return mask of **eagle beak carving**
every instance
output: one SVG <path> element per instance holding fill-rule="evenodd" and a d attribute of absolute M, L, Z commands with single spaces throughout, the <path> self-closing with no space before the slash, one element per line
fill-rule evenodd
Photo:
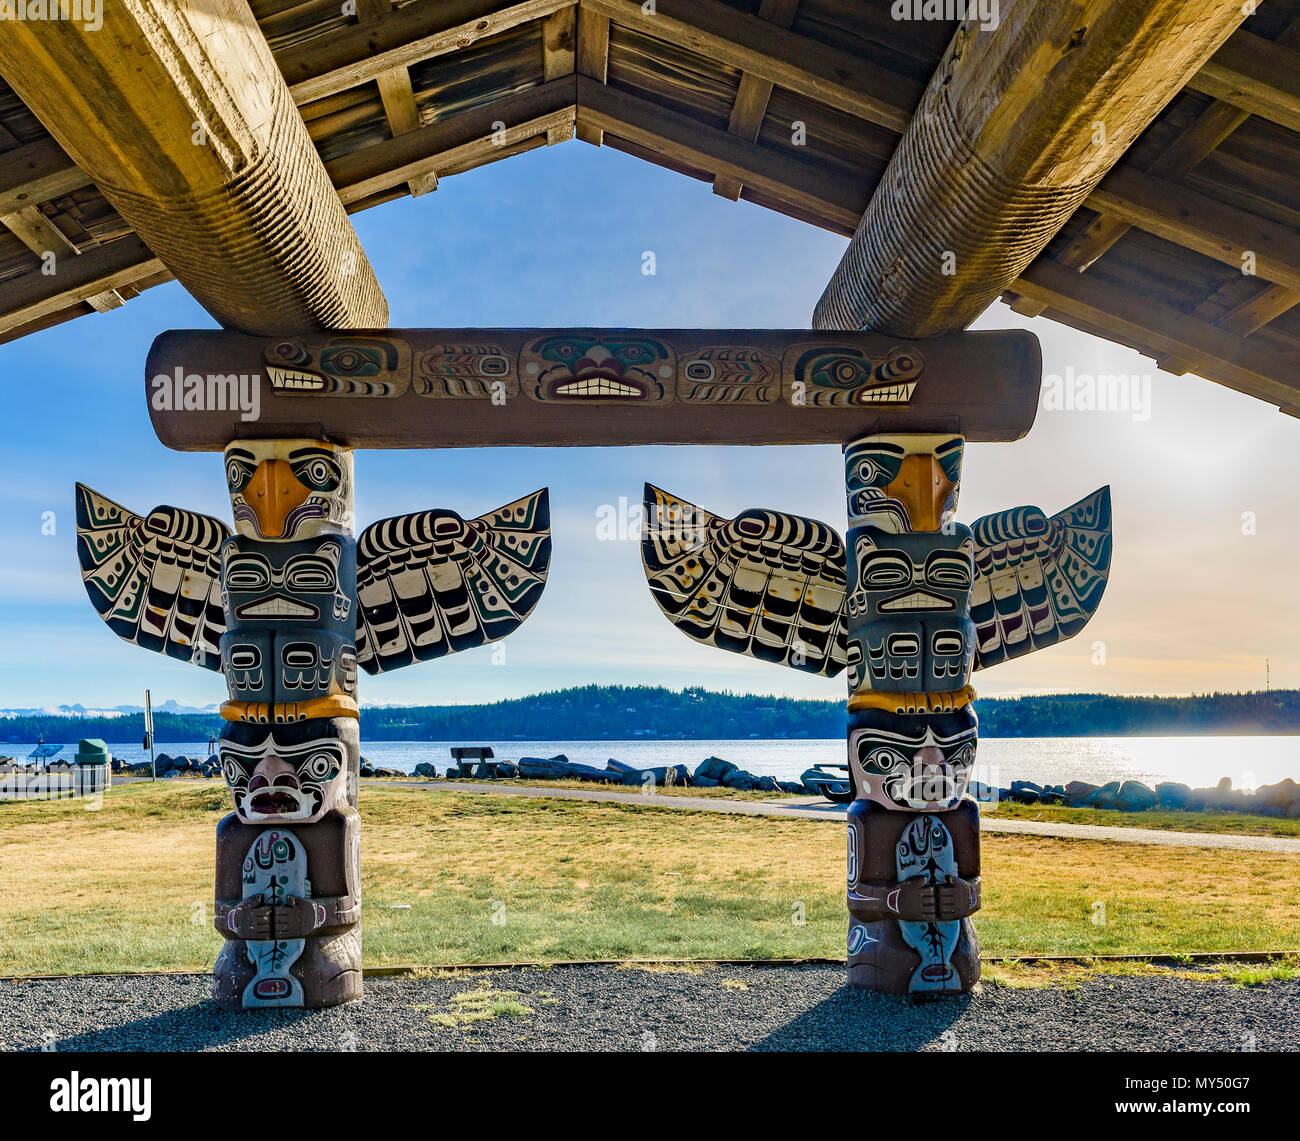
<path fill-rule="evenodd" d="M 937 458 L 929 454 L 911 454 L 903 459 L 898 475 L 886 488 L 887 495 L 905 504 L 915 531 L 935 531 L 941 527 L 944 506 L 955 487 L 945 474 Z"/>
<path fill-rule="evenodd" d="M 283 537 L 287 519 L 290 513 L 307 499 L 310 492 L 295 476 L 289 463 L 281 459 L 262 460 L 243 493 L 244 500 L 254 512 L 261 536 L 269 539 Z"/>

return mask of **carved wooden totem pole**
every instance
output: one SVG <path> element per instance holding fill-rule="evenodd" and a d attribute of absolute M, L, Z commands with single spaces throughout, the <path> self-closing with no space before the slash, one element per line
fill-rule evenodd
<path fill-rule="evenodd" d="M 647 484 L 643 562 L 654 599 L 672 622 L 689 636 L 706 644 L 827 676 L 849 667 L 848 753 L 855 798 L 848 815 L 848 981 L 880 990 L 919 996 L 966 991 L 979 979 L 979 947 L 969 916 L 980 907 L 979 814 L 966 790 L 976 751 L 977 726 L 970 672 L 1070 637 L 1088 621 L 1103 595 L 1111 549 L 1109 491 L 1105 487 L 1051 519 L 1028 506 L 984 517 L 969 528 L 954 521 L 964 442 L 959 435 L 904 434 L 863 437 L 845 447 L 849 526 L 846 545 L 832 528 L 815 520 L 768 510 L 748 510 L 726 521 Z"/>
<path fill-rule="evenodd" d="M 223 1007 L 329 1007 L 361 996 L 358 666 L 373 674 L 495 641 L 518 627 L 540 599 L 550 558 L 549 515 L 546 490 L 468 522 L 452 511 L 430 511 L 379 521 L 353 539 L 352 453 L 344 447 L 311 438 L 232 441 L 223 452 L 236 533 L 214 518 L 163 506 L 142 518 L 79 484 L 77 490 L 78 549 L 85 585 L 94 607 L 119 637 L 224 673 L 228 691 L 219 754 L 236 810 L 217 825 L 216 927 L 226 941 L 215 965 L 214 997 Z"/>

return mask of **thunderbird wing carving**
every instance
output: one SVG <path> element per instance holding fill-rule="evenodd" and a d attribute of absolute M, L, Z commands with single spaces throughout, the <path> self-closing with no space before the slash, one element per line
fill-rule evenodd
<path fill-rule="evenodd" d="M 356 639 L 358 664 L 369 673 L 379 673 L 496 641 L 516 630 L 535 607 L 543 592 L 551 553 L 548 491 L 544 489 L 468 522 L 451 510 L 435 510 L 384 519 L 366 528 L 359 537 L 357 551 L 358 620 Z"/>
<path fill-rule="evenodd" d="M 77 547 L 83 582 L 94 608 L 114 633 L 129 642 L 218 672 L 221 668 L 219 640 L 225 629 L 220 587 L 220 547 L 232 532 L 216 518 L 163 505 L 141 517 L 78 482 L 76 486 Z"/>
<path fill-rule="evenodd" d="M 1112 545 L 1110 490 L 1105 486 L 1050 518 L 1036 507 L 1018 507 L 982 517 L 973 524 L 975 576 L 971 598 L 971 617 L 976 627 L 976 670 L 1067 640 L 1083 628 L 1096 611 L 1107 584 Z"/>
<path fill-rule="evenodd" d="M 847 640 L 844 619 L 846 578 L 844 541 L 832 528 L 815 520 L 764 509 L 748 509 L 732 519 L 723 519 L 647 483 L 642 553 L 645 572 L 654 600 L 672 623 L 694 641 L 832 678 L 847 665 Z"/>

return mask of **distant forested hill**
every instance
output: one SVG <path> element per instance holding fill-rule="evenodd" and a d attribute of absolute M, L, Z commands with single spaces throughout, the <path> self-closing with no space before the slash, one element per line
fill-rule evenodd
<path fill-rule="evenodd" d="M 548 740 L 837 738 L 844 733 L 844 703 L 713 692 L 699 688 L 586 686 L 474 706 L 371 707 L 362 709 L 362 737 L 374 740 Z M 976 701 L 983 737 L 1032 737 L 1097 735 L 1300 734 L 1300 689 L 1239 694 L 1216 694 L 1188 697 L 1121 697 L 1093 694 L 1066 694 Z M 141 714 L 116 717 L 34 716 L 0 718 L 0 755 L 6 742 L 32 742 L 43 731 L 46 741 L 72 743 L 83 737 L 98 737 L 113 743 L 139 742 L 144 731 Z M 155 713 L 156 740 L 204 742 L 223 725 L 217 716 Z"/>

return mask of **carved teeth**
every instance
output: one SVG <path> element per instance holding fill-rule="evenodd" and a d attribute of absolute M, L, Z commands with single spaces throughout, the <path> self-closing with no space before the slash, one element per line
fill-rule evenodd
<path fill-rule="evenodd" d="M 916 385 L 916 380 L 905 383 L 874 387 L 861 390 L 856 394 L 856 400 L 858 404 L 879 403 L 906 403 L 910 400 Z"/>
<path fill-rule="evenodd" d="M 605 378 L 586 378 L 563 383 L 556 386 L 553 395 L 569 397 L 612 397 L 637 398 L 641 396 L 641 390 L 635 386 Z"/>
<path fill-rule="evenodd" d="M 276 595 L 256 602 L 245 604 L 237 609 L 236 614 L 238 618 L 254 618 L 275 617 L 315 619 L 318 614 L 317 607 L 302 603 L 282 595 Z"/>
<path fill-rule="evenodd" d="M 923 610 L 928 611 L 953 609 L 954 604 L 951 600 L 923 591 L 915 591 L 905 595 L 896 597 L 880 603 L 878 609 L 883 612 L 907 610 Z"/>
<path fill-rule="evenodd" d="M 274 390 L 280 391 L 289 390 L 320 391 L 325 388 L 325 382 L 323 378 L 313 373 L 274 366 L 267 366 L 268 375 Z"/>

